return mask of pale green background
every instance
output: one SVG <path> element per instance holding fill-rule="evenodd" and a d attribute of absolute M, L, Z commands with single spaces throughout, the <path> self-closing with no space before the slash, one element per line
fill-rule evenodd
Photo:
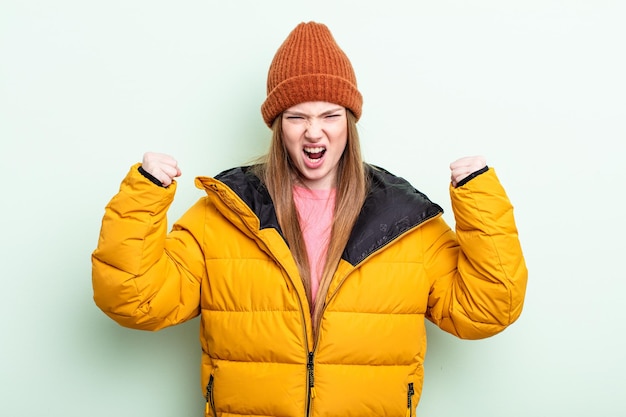
<path fill-rule="evenodd" d="M 626 7 L 622 1 L 579 0 L 485 1 L 168 1 L 2 0 L 0 9 L 0 169 L 4 178 L 1 191 L 0 416 L 192 417 L 202 415 L 204 405 L 199 384 L 198 320 L 153 334 L 121 328 L 102 314 L 92 302 L 90 254 L 95 247 L 103 211 L 129 166 L 150 150 L 171 153 L 184 171 L 169 219 L 173 220 L 203 194 L 192 185 L 195 175 L 212 175 L 228 167 L 246 162 L 265 151 L 270 133 L 259 118 L 267 69 L 277 47 L 297 23 L 311 19 L 327 23 L 353 62 L 365 101 L 360 127 L 366 159 L 405 177 L 446 209 L 446 219 L 453 225 L 448 198 L 448 163 L 463 155 L 483 154 L 497 170 L 513 202 L 530 273 L 525 310 L 520 320 L 501 335 L 482 341 L 459 341 L 430 325 L 424 396 L 418 408 L 419 417 L 461 417 L 626 416 L 625 308 L 624 179 L 626 92 Z"/>

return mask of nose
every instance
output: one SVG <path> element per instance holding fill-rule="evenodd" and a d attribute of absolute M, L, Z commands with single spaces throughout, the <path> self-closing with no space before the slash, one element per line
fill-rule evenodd
<path fill-rule="evenodd" d="M 321 122 L 316 118 L 308 119 L 305 134 L 305 138 L 314 141 L 321 139 L 323 135 L 323 131 Z"/>

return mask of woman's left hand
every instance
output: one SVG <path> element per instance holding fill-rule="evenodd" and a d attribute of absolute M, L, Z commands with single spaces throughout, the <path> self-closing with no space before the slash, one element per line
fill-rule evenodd
<path fill-rule="evenodd" d="M 469 156 L 458 159 L 450 164 L 451 176 L 451 181 L 453 186 L 456 187 L 458 183 L 473 173 L 479 170 L 484 168 L 486 165 L 486 159 L 482 156 Z"/>

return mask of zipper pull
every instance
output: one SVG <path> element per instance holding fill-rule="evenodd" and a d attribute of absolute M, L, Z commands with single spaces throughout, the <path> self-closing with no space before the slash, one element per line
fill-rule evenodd
<path fill-rule="evenodd" d="M 414 388 L 413 383 L 409 383 L 408 385 L 407 400 L 407 410 L 406 417 L 411 417 L 413 412 L 412 407 L 412 397 L 414 394 Z"/>
<path fill-rule="evenodd" d="M 213 409 L 213 413 L 215 416 L 215 409 L 214 407 L 212 391 L 213 391 L 214 377 L 213 375 L 210 375 L 209 381 L 206 388 L 206 392 L 205 399 L 206 397 L 205 410 L 205 416 L 209 417 L 210 407 Z"/>
<path fill-rule="evenodd" d="M 206 387 L 206 391 L 205 398 L 208 406 L 210 400 L 213 382 L 213 375 L 210 375 L 210 377 Z"/>
<path fill-rule="evenodd" d="M 314 356 L 313 352 L 309 352 L 308 357 L 307 370 L 308 368 L 308 376 L 309 390 L 311 394 L 311 398 L 315 398 L 314 376 L 314 364 L 313 360 Z"/>

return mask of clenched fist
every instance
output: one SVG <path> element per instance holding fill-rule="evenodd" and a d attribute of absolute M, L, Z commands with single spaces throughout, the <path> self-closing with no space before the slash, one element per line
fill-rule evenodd
<path fill-rule="evenodd" d="M 169 186 L 175 178 L 179 177 L 181 174 L 177 161 L 171 156 L 165 154 L 150 152 L 144 154 L 142 162 L 142 168 L 147 172 L 160 181 L 164 187 Z"/>
<path fill-rule="evenodd" d="M 456 187 L 459 182 L 466 178 L 473 173 L 486 167 L 486 159 L 482 156 L 470 156 L 461 158 L 455 161 L 450 164 L 451 176 L 451 181 L 453 186 Z"/>

